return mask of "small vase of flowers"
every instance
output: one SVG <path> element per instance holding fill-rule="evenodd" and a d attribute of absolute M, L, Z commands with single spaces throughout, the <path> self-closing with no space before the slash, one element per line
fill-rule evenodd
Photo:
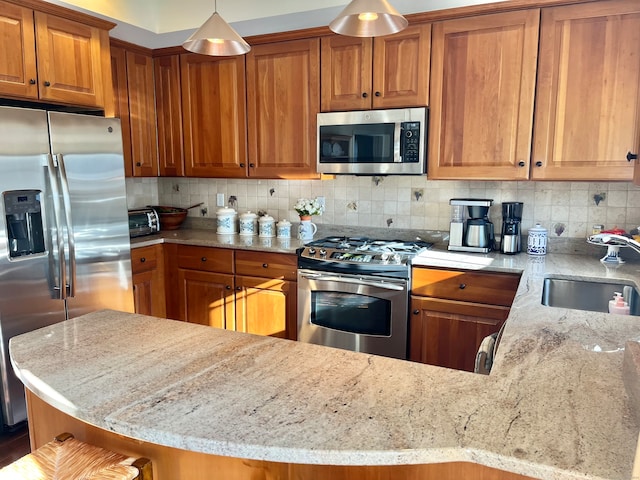
<path fill-rule="evenodd" d="M 311 199 L 303 198 L 299 198 L 293 207 L 301 218 L 305 220 L 309 220 L 311 216 L 318 215 L 322 215 L 324 209 L 323 205 L 319 202 L 317 198 Z"/>

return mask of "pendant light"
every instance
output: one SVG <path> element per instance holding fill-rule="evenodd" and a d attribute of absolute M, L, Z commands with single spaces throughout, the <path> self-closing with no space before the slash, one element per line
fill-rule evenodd
<path fill-rule="evenodd" d="M 352 0 L 350 4 L 330 23 L 329 28 L 335 33 L 348 36 L 363 37 L 374 37 L 387 35 L 399 32 L 407 27 L 408 21 L 385 0 Z"/>
<path fill-rule="evenodd" d="M 182 44 L 185 49 L 192 52 L 205 55 L 216 56 L 229 56 L 246 54 L 251 48 L 247 42 L 217 13 L 217 0 L 214 3 L 214 12 L 208 20 Z"/>

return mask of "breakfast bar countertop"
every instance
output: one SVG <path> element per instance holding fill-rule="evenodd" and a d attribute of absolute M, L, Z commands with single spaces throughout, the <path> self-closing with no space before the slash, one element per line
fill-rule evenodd
<path fill-rule="evenodd" d="M 385 465 L 472 462 L 541 479 L 630 479 L 638 438 L 638 422 L 623 379 L 622 368 L 625 342 L 640 340 L 639 318 L 541 306 L 542 279 L 551 273 L 596 278 L 625 278 L 639 284 L 640 263 L 630 262 L 616 269 L 605 268 L 596 258 L 579 255 L 550 254 L 544 257 L 454 254 L 435 249 L 423 253 L 413 261 L 418 265 L 523 272 L 491 374 L 486 376 L 405 361 L 108 310 L 87 315 L 13 338 L 9 347 L 15 371 L 30 390 L 57 409 L 99 427 L 144 441 L 200 452 L 276 462 L 341 465 Z"/>

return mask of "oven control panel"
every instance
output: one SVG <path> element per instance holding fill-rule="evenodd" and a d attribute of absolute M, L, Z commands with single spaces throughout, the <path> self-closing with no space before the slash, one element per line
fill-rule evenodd
<path fill-rule="evenodd" d="M 408 263 L 410 256 L 405 254 L 394 252 L 388 252 L 374 253 L 368 252 L 348 251 L 330 248 L 307 246 L 300 252 L 300 257 L 325 261 L 329 261 L 345 263 L 372 264 L 385 265 L 403 265 Z"/>

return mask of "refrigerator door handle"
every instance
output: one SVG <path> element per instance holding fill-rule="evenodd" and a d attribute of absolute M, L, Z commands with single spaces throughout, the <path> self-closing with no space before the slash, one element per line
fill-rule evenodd
<path fill-rule="evenodd" d="M 63 200 L 68 240 L 69 262 L 68 291 L 68 297 L 75 297 L 76 264 L 75 247 L 75 240 L 71 215 L 71 199 L 64 159 L 62 154 L 56 154 L 56 157 L 60 173 L 62 198 Z"/>
<path fill-rule="evenodd" d="M 57 298 L 61 300 L 65 299 L 67 295 L 66 263 L 64 239 L 62 227 L 63 223 L 62 214 L 62 210 L 60 202 L 60 197 L 56 172 L 56 165 L 51 154 L 47 154 L 47 158 L 49 178 L 51 187 L 54 210 L 54 215 L 56 234 L 56 240 L 58 255 L 58 260 L 57 265 L 58 273 L 57 277 L 59 286 L 54 286 L 54 291 L 58 292 Z"/>

